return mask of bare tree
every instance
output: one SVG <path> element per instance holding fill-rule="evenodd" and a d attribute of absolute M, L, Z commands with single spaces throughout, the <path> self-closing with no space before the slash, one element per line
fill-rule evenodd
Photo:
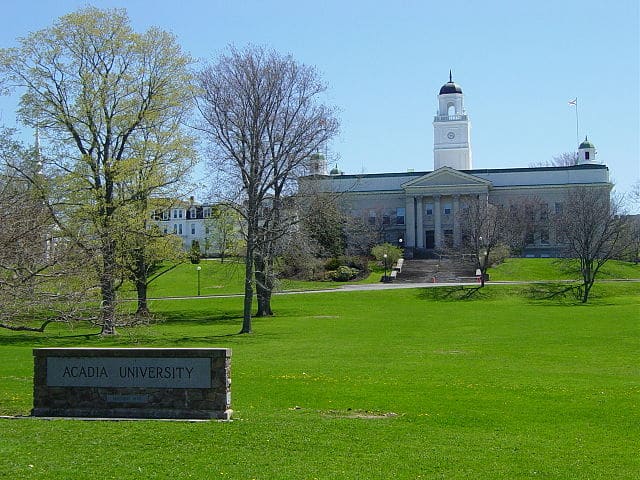
<path fill-rule="evenodd" d="M 592 187 L 575 187 L 567 194 L 563 207 L 563 211 L 555 216 L 555 226 L 556 230 L 564 241 L 564 253 L 566 258 L 579 262 L 579 271 L 582 279 L 581 294 L 581 301 L 586 304 L 592 287 L 601 268 L 607 261 L 620 255 L 624 249 L 624 243 L 626 224 L 625 218 L 620 215 L 620 206 L 618 201 L 610 199 L 609 187 L 596 188 Z"/>
<path fill-rule="evenodd" d="M 91 300 L 95 300 L 90 291 L 96 280 L 86 268 L 86 258 L 75 247 L 74 243 L 59 237 L 54 221 L 46 207 L 40 199 L 39 190 L 34 187 L 34 183 L 46 183 L 40 172 L 40 159 L 37 151 L 29 151 L 13 140 L 9 131 L 3 130 L 0 135 L 0 212 L 4 221 L 0 233 L 0 327 L 13 330 L 43 331 L 51 322 L 65 322 L 83 319 L 92 320 L 87 314 Z"/>
<path fill-rule="evenodd" d="M 463 247 L 466 253 L 472 254 L 476 262 L 476 267 L 481 271 L 481 287 L 484 287 L 487 269 L 491 264 L 492 252 L 499 245 L 505 243 L 506 221 L 508 217 L 500 207 L 491 204 L 486 196 L 473 196 L 465 199 L 460 215 L 460 221 L 463 234 L 464 243 Z"/>
<path fill-rule="evenodd" d="M 632 186 L 630 191 L 628 195 L 628 202 L 630 203 L 630 207 L 636 212 L 640 213 L 640 180 L 636 180 Z"/>
<path fill-rule="evenodd" d="M 481 274 L 481 288 L 485 283 L 487 270 L 495 260 L 494 254 L 498 247 L 503 246 L 511 250 L 521 248 L 529 231 L 534 227 L 535 212 L 538 201 L 532 198 L 521 199 L 511 204 L 507 207 L 491 204 L 486 195 L 464 197 L 463 203 L 460 215 L 460 223 L 463 237 L 462 252 L 472 256 Z"/>
<path fill-rule="evenodd" d="M 19 47 L 0 51 L 0 70 L 14 86 L 24 89 L 19 114 L 25 125 L 39 125 L 59 151 L 49 169 L 57 169 L 60 203 L 51 206 L 50 210 L 65 237 L 78 240 L 78 245 L 93 256 L 100 281 L 102 334 L 115 334 L 117 266 L 117 239 L 113 232 L 119 221 L 118 216 L 121 207 L 137 199 L 119 196 L 118 185 L 125 180 L 127 172 L 139 170 L 130 165 L 145 162 L 148 157 L 138 155 L 131 143 L 145 130 L 171 135 L 174 124 L 167 119 L 179 118 L 190 103 L 192 82 L 188 69 L 192 59 L 183 53 L 171 34 L 153 27 L 143 34 L 135 33 L 124 10 L 105 10 L 89 7 L 59 18 L 53 26 L 19 39 Z"/>
<path fill-rule="evenodd" d="M 254 287 L 254 263 L 258 253 L 264 265 L 260 269 L 267 279 L 259 283 L 264 301 L 270 302 L 273 254 L 276 240 L 286 231 L 291 219 L 284 215 L 285 198 L 292 189 L 292 182 L 301 171 L 310 157 L 337 132 L 338 124 L 331 109 L 318 102 L 326 88 L 313 68 L 297 63 L 294 58 L 256 47 L 250 47 L 240 50 L 232 48 L 200 73 L 198 104 L 204 119 L 203 129 L 209 135 L 213 148 L 212 167 L 227 174 L 240 188 L 235 192 L 225 192 L 234 196 L 246 225 L 245 289 L 242 333 L 250 333 Z"/>
<path fill-rule="evenodd" d="M 573 166 L 578 164 L 578 156 L 577 152 L 563 152 L 559 154 L 554 156 L 553 156 L 551 160 L 542 161 L 538 162 L 534 162 L 529 165 L 531 167 L 560 167 Z"/>

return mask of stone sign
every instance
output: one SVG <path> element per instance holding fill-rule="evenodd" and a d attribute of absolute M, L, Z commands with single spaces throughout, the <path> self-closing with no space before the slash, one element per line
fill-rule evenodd
<path fill-rule="evenodd" d="M 34 350 L 34 416 L 55 416 L 145 418 L 207 418 L 230 419 L 232 411 L 230 407 L 230 349 L 160 349 L 154 348 L 132 349 L 110 348 L 43 348 Z"/>

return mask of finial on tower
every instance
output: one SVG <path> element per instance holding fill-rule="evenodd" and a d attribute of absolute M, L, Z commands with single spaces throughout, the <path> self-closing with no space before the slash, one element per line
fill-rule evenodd
<path fill-rule="evenodd" d="M 449 77 L 449 81 L 451 84 L 452 80 L 452 71 L 450 68 Z"/>

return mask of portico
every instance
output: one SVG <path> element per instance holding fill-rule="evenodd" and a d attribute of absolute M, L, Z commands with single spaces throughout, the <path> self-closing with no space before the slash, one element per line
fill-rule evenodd
<path fill-rule="evenodd" d="M 442 167 L 435 171 L 400 185 L 406 194 L 407 230 L 406 246 L 421 250 L 430 250 L 448 247 L 459 247 L 462 241 L 462 236 L 459 214 L 463 204 L 465 196 L 483 197 L 488 199 L 489 190 L 492 186 L 490 181 L 447 167 Z"/>

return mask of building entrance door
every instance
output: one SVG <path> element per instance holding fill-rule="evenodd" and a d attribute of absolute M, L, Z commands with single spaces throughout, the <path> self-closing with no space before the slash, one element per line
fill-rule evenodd
<path fill-rule="evenodd" d="M 425 248 L 428 249 L 434 249 L 435 247 L 435 231 L 433 230 L 429 230 L 425 231 Z"/>

